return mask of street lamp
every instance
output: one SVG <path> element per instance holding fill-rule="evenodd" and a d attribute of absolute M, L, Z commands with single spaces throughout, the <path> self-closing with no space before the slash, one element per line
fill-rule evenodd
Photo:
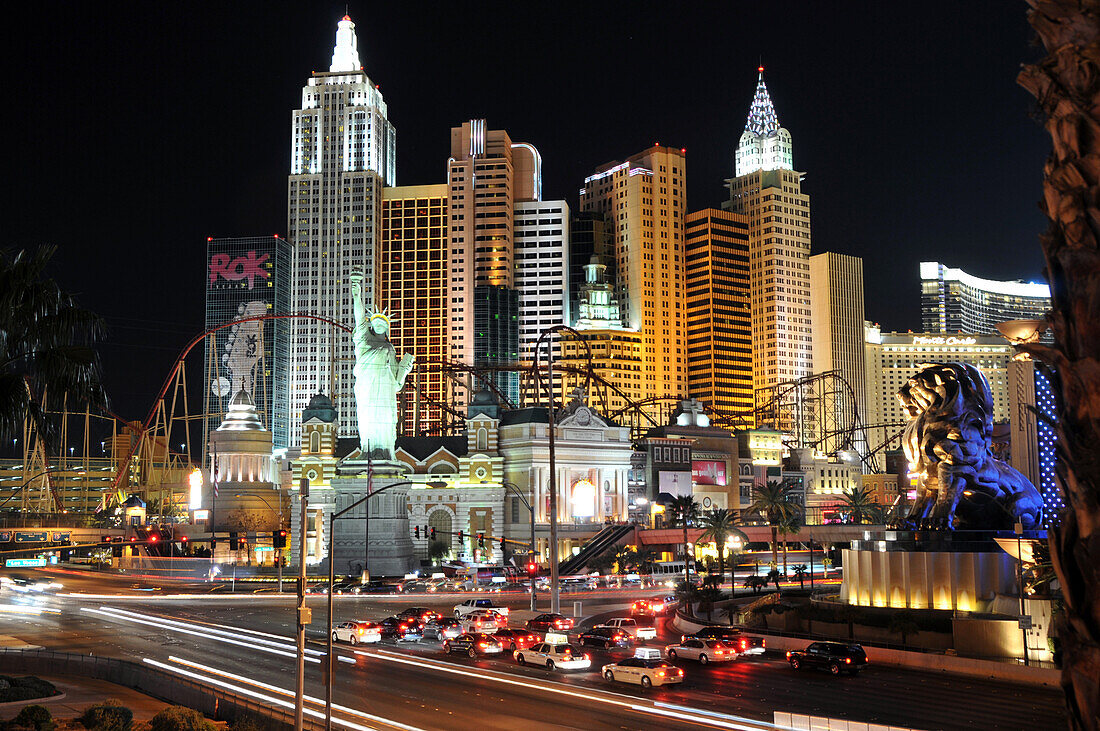
<path fill-rule="evenodd" d="M 530 512 L 531 516 L 530 528 L 531 540 L 531 545 L 530 552 L 535 553 L 535 512 L 531 504 L 518 486 L 511 482 L 501 481 L 503 486 L 513 491 L 516 495 Z M 534 576 L 529 576 L 531 583 L 531 611 L 536 612 L 536 584 Z"/>
<path fill-rule="evenodd" d="M 333 669 L 332 657 L 333 653 L 332 634 L 333 595 L 332 591 L 334 580 L 334 521 L 364 502 L 368 502 L 365 508 L 365 519 L 369 527 L 369 499 L 374 496 L 389 489 L 401 486 L 417 484 L 410 479 L 386 485 L 374 491 L 368 491 L 367 495 L 357 500 L 343 509 L 330 514 L 328 535 L 329 541 L 328 565 L 327 606 L 327 623 L 326 638 L 327 648 L 326 671 L 325 720 L 326 731 L 331 731 L 331 712 Z M 369 542 L 365 549 L 365 561 L 369 559 Z"/>
<path fill-rule="evenodd" d="M 553 364 L 553 343 L 551 336 L 556 332 L 563 331 L 571 333 L 588 349 L 588 359 L 591 363 L 591 351 L 587 342 L 577 330 L 565 325 L 555 325 L 542 331 L 535 345 L 535 372 L 540 381 L 539 370 L 542 341 L 547 340 L 547 376 L 546 389 L 548 412 L 548 452 L 550 477 L 549 508 L 550 545 L 549 552 L 551 595 L 551 613 L 560 613 L 558 549 L 557 530 L 557 501 L 558 481 L 556 473 L 555 444 Z"/>
<path fill-rule="evenodd" d="M 275 534 L 282 529 L 283 523 L 283 515 L 281 497 L 278 510 L 272 507 L 265 498 L 258 494 L 252 493 L 238 493 L 233 497 L 254 497 L 261 500 L 265 505 L 269 509 L 278 514 L 278 527 L 273 534 L 273 549 Z M 280 547 L 276 555 L 278 590 L 281 594 L 283 590 L 282 551 Z"/>

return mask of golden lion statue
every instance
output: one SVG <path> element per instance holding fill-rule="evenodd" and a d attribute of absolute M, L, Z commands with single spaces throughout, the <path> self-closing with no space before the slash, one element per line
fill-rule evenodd
<path fill-rule="evenodd" d="M 1043 501 L 1037 490 L 1024 475 L 991 454 L 993 404 L 989 384 L 979 369 L 967 364 L 949 363 L 928 366 L 910 379 L 896 396 L 911 417 L 903 436 L 904 451 L 910 466 L 910 475 L 917 478 L 917 497 L 903 524 L 912 528 L 996 530 L 1010 528 L 1018 521 L 1027 529 L 1041 527 Z"/>

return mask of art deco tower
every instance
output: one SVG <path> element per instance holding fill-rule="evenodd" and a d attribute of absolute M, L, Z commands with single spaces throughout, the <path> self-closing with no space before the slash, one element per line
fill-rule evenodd
<path fill-rule="evenodd" d="M 769 390 L 779 383 L 796 380 L 812 373 L 810 282 L 810 220 L 809 197 L 801 192 L 802 174 L 793 170 L 791 137 L 788 131 L 779 126 L 775 110 L 763 80 L 761 67 L 756 91 L 735 158 L 735 177 L 727 181 L 731 199 L 722 207 L 748 217 L 753 369 L 753 378 L 758 404 L 771 398 Z M 812 421 L 812 414 L 773 414 L 771 420 L 776 427 L 786 428 Z"/>
<path fill-rule="evenodd" d="M 366 295 L 377 303 L 379 292 L 379 255 L 383 185 L 395 185 L 395 130 L 387 118 L 387 108 L 380 91 L 361 68 L 354 22 L 346 15 L 339 23 L 329 72 L 314 72 L 303 90 L 301 108 L 293 112 L 287 231 L 294 248 L 294 279 L 291 312 L 312 314 L 344 323 L 351 322 L 349 273 L 358 268 L 364 270 Z M 352 370 L 354 359 L 348 334 L 321 321 L 294 319 L 290 373 L 291 421 L 296 424 L 312 396 L 319 392 L 330 394 L 337 408 L 339 432 L 347 437 L 356 433 Z"/>

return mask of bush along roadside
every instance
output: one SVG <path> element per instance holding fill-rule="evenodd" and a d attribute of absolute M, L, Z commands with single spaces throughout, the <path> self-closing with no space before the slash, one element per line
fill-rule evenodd
<path fill-rule="evenodd" d="M 49 682 L 33 676 L 16 677 L 6 676 L 0 676 L 0 703 L 22 701 L 48 697 L 59 694 L 56 688 Z"/>

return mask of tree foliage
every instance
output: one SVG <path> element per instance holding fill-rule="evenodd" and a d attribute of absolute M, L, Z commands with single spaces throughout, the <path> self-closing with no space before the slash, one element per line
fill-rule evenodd
<path fill-rule="evenodd" d="M 105 335 L 105 326 L 98 316 L 79 306 L 75 300 L 44 274 L 55 251 L 54 246 L 43 246 L 33 252 L 0 252 L 0 438 L 11 439 L 19 434 L 24 419 L 28 419 L 42 438 L 50 443 L 54 430 L 46 416 L 46 399 L 53 409 L 66 401 L 69 409 L 89 407 L 94 411 L 106 410 L 107 399 L 100 380 L 100 361 L 93 345 Z"/>

